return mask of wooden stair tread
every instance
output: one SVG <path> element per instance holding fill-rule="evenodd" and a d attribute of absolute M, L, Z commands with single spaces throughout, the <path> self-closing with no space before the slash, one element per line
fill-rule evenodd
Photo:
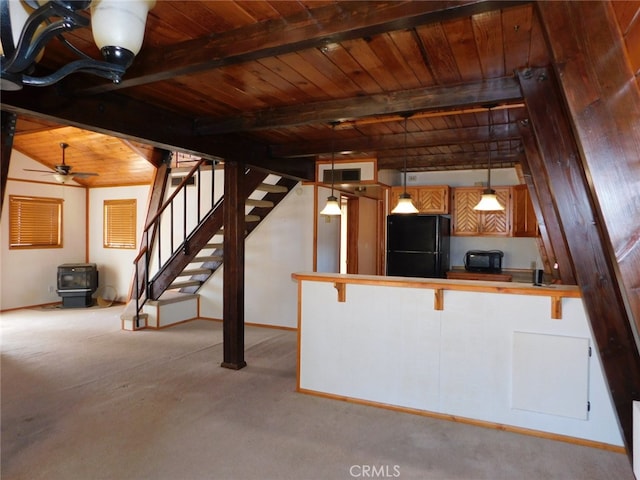
<path fill-rule="evenodd" d="M 212 269 L 202 267 L 200 268 L 194 268 L 186 269 L 179 273 L 177 277 L 183 276 L 204 275 L 202 274 L 209 275 L 212 273 Z"/>
<path fill-rule="evenodd" d="M 214 242 L 210 243 L 207 243 L 204 248 L 205 249 L 222 249 L 223 247 L 223 243 L 221 242 Z"/>
<path fill-rule="evenodd" d="M 268 200 L 254 199 L 249 198 L 245 201 L 245 205 L 255 207 L 270 208 L 274 207 L 274 202 Z"/>
<path fill-rule="evenodd" d="M 256 215 L 245 215 L 245 222 L 259 222 L 261 218 L 260 216 Z"/>
<path fill-rule="evenodd" d="M 180 289 L 183 288 L 195 286 L 200 286 L 202 282 L 201 282 L 197 280 L 185 280 L 187 281 L 183 281 L 173 282 L 168 288 L 168 290 Z"/>
<path fill-rule="evenodd" d="M 264 183 L 262 183 L 255 189 L 262 191 L 270 193 L 287 193 L 288 191 L 287 187 L 280 185 L 276 185 Z"/>
<path fill-rule="evenodd" d="M 198 256 L 193 259 L 191 263 L 203 263 L 208 262 L 223 261 L 224 256 L 220 255 L 206 255 L 204 256 Z"/>

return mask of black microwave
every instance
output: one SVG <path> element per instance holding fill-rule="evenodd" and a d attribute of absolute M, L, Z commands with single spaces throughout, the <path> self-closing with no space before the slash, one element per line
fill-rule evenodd
<path fill-rule="evenodd" d="M 464 264 L 465 270 L 473 272 L 500 273 L 502 269 L 502 259 L 504 255 L 502 251 L 498 250 L 492 250 L 488 251 L 480 250 L 470 250 L 465 255 Z"/>

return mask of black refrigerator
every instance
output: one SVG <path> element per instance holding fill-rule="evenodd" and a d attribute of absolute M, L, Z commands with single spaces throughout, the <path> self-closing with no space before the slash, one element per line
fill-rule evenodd
<path fill-rule="evenodd" d="M 435 215 L 413 214 L 406 215 L 398 214 L 387 216 L 387 276 L 398 276 L 434 278 L 444 278 L 449 269 L 450 243 L 450 220 L 449 216 Z"/>

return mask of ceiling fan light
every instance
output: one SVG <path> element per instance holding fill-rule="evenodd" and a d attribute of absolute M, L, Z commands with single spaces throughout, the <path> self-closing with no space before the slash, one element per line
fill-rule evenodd
<path fill-rule="evenodd" d="M 341 209 L 337 199 L 335 196 L 332 195 L 327 198 L 327 202 L 324 207 L 320 214 L 325 215 L 334 216 L 341 215 Z"/>
<path fill-rule="evenodd" d="M 54 173 L 53 176 L 56 181 L 61 184 L 65 184 L 69 181 L 70 177 L 68 175 L 64 175 L 59 173 Z"/>
<path fill-rule="evenodd" d="M 91 18 L 93 37 L 96 44 L 106 57 L 112 51 L 118 52 L 116 59 L 126 56 L 132 61 L 134 56 L 138 54 L 142 46 L 147 16 L 148 11 L 155 6 L 155 0 L 94 0 L 91 5 Z M 122 55 L 121 49 L 128 51 L 130 55 Z M 111 58 L 107 57 L 107 61 L 113 61 L 114 56 L 112 52 Z"/>
<path fill-rule="evenodd" d="M 474 210 L 479 211 L 502 211 L 506 208 L 497 200 L 497 197 L 495 191 L 491 189 L 486 189 L 483 193 L 479 202 L 474 208 Z"/>
<path fill-rule="evenodd" d="M 409 214 L 418 213 L 419 211 L 415 206 L 412 201 L 410 194 L 406 193 L 400 194 L 399 200 L 397 204 L 391 212 L 393 214 Z"/>

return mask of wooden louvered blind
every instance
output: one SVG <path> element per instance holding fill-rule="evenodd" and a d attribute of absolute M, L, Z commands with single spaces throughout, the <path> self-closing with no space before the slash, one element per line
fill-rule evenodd
<path fill-rule="evenodd" d="M 10 248 L 62 248 L 62 236 L 63 200 L 58 198 L 15 196 L 11 195 L 9 199 L 10 207 L 9 213 L 10 231 Z"/>
<path fill-rule="evenodd" d="M 136 249 L 136 214 L 137 206 L 136 199 L 125 199 L 121 200 L 104 200 L 104 248 Z"/>

